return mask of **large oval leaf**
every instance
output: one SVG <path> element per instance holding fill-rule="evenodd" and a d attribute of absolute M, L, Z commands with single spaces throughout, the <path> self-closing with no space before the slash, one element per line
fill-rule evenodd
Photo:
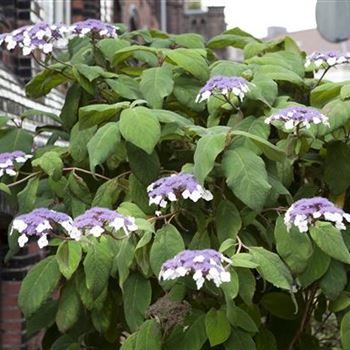
<path fill-rule="evenodd" d="M 155 146 L 158 142 L 160 138 L 161 134 L 160 124 L 158 120 L 152 113 L 152 111 L 147 108 L 143 107 L 136 107 L 124 110 L 121 114 L 120 121 L 120 131 L 123 137 L 128 141 L 132 143 L 136 146 L 142 149 L 149 154 L 151 154 Z"/>
<path fill-rule="evenodd" d="M 48 298 L 57 286 L 61 276 L 58 264 L 55 256 L 50 256 L 37 264 L 31 269 L 23 280 L 19 294 L 18 303 L 22 311 L 26 318 L 32 315 Z"/>

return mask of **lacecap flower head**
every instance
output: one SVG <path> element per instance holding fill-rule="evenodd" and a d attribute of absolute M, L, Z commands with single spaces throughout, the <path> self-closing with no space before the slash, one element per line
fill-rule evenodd
<path fill-rule="evenodd" d="M 31 54 L 34 50 L 38 49 L 47 54 L 53 51 L 54 42 L 59 39 L 63 38 L 68 29 L 67 27 L 61 24 L 55 25 L 50 25 L 44 22 L 39 22 L 39 23 L 32 25 L 21 27 L 9 33 L 2 34 L 0 37 L 0 45 L 4 42 L 7 50 L 12 50 L 18 47 L 22 49 L 23 55 L 27 55 Z"/>
<path fill-rule="evenodd" d="M 73 35 L 77 35 L 81 37 L 88 35 L 94 35 L 100 38 L 112 38 L 117 37 L 116 27 L 110 24 L 101 21 L 96 19 L 88 19 L 88 20 L 77 22 L 70 26 L 70 30 Z"/>
<path fill-rule="evenodd" d="M 25 163 L 27 159 L 31 158 L 32 156 L 33 155 L 28 155 L 21 151 L 12 151 L 14 152 L 10 152 L 0 153 L 0 177 L 1 177 L 5 174 L 6 174 L 10 176 L 16 176 L 17 172 L 15 168 L 15 163 L 19 164 L 21 163 Z"/>
<path fill-rule="evenodd" d="M 350 62 L 350 54 L 348 53 L 343 53 L 336 51 L 327 51 L 325 52 L 315 52 L 308 56 L 305 63 L 305 67 L 307 67 L 313 64 L 315 65 L 316 69 L 320 68 L 321 66 L 324 68 Z"/>
<path fill-rule="evenodd" d="M 176 255 L 174 258 L 168 260 L 161 266 L 161 270 L 159 276 L 159 280 L 173 280 L 193 273 L 192 277 L 196 283 L 198 291 L 203 286 L 205 279 L 209 281 L 213 281 L 218 288 L 223 283 L 231 280 L 229 271 L 228 273 L 223 264 L 226 263 L 226 265 L 233 262 L 222 254 L 212 249 L 206 249 L 204 250 L 185 250 Z"/>
<path fill-rule="evenodd" d="M 242 101 L 245 95 L 249 90 L 249 86 L 248 81 L 241 77 L 215 76 L 207 81 L 205 85 L 200 91 L 196 98 L 196 102 L 201 102 L 205 100 L 209 99 L 210 96 L 218 96 L 223 95 L 229 98 L 231 93 L 236 96 Z"/>
<path fill-rule="evenodd" d="M 314 224 L 318 220 L 334 223 L 336 228 L 340 230 L 346 229 L 344 222 L 344 218 L 348 222 L 350 222 L 350 214 L 344 212 L 342 209 L 338 208 L 331 202 L 327 199 L 322 197 L 315 197 L 311 198 L 307 198 L 301 199 L 291 205 L 291 206 L 287 211 L 284 218 L 284 222 L 289 231 L 293 225 L 297 227 L 300 232 L 306 232 L 309 230 L 309 226 Z"/>
<path fill-rule="evenodd" d="M 292 106 L 283 109 L 265 119 L 265 124 L 270 124 L 275 121 L 279 121 L 284 122 L 285 129 L 292 129 L 296 127 L 304 127 L 309 128 L 313 124 L 323 124 L 329 127 L 329 123 L 328 118 L 324 115 L 318 110 L 314 108 L 302 106 Z"/>
<path fill-rule="evenodd" d="M 14 229 L 21 234 L 18 239 L 18 243 L 21 248 L 28 242 L 29 237 L 35 236 L 39 238 L 37 242 L 39 247 L 42 248 L 48 245 L 47 237 L 52 231 L 56 226 L 60 226 L 67 231 L 71 230 L 72 221 L 71 217 L 63 213 L 58 212 L 44 208 L 38 208 L 29 213 L 20 215 L 16 217 L 13 221 L 12 225 L 12 229 L 10 235 L 12 234 Z"/>
<path fill-rule="evenodd" d="M 88 210 L 81 215 L 75 218 L 73 223 L 72 228 L 69 233 L 70 237 L 74 239 L 79 240 L 83 234 L 88 235 L 92 235 L 95 237 L 100 237 L 103 232 L 113 229 L 117 230 L 123 229 L 126 235 L 129 235 L 129 233 L 138 229 L 137 225 L 135 223 L 135 218 L 131 217 L 126 217 L 120 214 L 115 211 L 105 208 L 94 207 Z"/>
<path fill-rule="evenodd" d="M 149 199 L 149 205 L 155 204 L 163 208 L 167 207 L 168 201 L 171 202 L 177 201 L 181 197 L 185 199 L 190 198 L 193 202 L 197 202 L 201 198 L 207 201 L 211 201 L 213 197 L 210 191 L 206 190 L 200 185 L 192 174 L 186 173 L 181 173 L 177 174 L 174 174 L 170 176 L 161 178 L 151 184 L 147 188 Z"/>

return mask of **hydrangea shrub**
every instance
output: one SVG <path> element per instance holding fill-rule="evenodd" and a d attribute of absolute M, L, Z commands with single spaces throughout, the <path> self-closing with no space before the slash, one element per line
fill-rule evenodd
<path fill-rule="evenodd" d="M 336 65 L 347 65 L 349 55 L 331 52 L 313 54 L 307 57 L 289 37 L 267 42 L 261 41 L 237 28 L 231 29 L 207 42 L 198 34 L 173 35 L 153 30 L 126 32 L 119 26 L 88 20 L 71 26 L 39 24 L 0 35 L 0 45 L 32 56 L 44 68 L 25 86 L 28 96 L 39 99 L 58 86 L 66 90 L 66 101 L 59 115 L 35 110 L 14 118 L 1 117 L 0 152 L 1 191 L 8 201 L 17 206 L 18 212 L 9 229 L 9 258 L 29 244 L 37 244 L 47 252 L 47 257 L 35 265 L 24 279 L 18 301 L 27 321 L 28 334 L 44 330 L 43 349 L 198 350 L 202 349 L 263 350 L 350 348 L 350 286 L 348 276 L 350 262 L 349 199 L 350 173 L 350 87 L 348 82 L 328 82 L 326 73 Z M 244 51 L 243 63 L 219 59 L 214 50 L 234 47 Z M 51 124 L 38 127 L 34 135 L 22 128 L 22 120 L 43 114 Z M 329 337 L 324 336 L 324 325 L 337 331 Z M 37 135 L 45 136 L 42 146 L 35 142 Z M 319 79 L 314 78 L 317 70 L 324 70 Z"/>

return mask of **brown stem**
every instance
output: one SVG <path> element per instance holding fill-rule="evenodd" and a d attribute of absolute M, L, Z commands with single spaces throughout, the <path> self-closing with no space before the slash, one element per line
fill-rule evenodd
<path fill-rule="evenodd" d="M 38 175 L 39 173 L 40 175 L 40 172 L 36 172 L 34 173 L 33 173 L 15 182 L 8 185 L 6 186 L 11 187 L 13 187 L 28 180 L 29 179 Z"/>
<path fill-rule="evenodd" d="M 64 168 L 63 171 L 73 171 L 82 172 L 90 175 L 95 176 L 108 181 L 109 180 L 111 180 L 111 178 L 109 178 L 103 175 L 97 173 L 93 174 L 92 172 L 85 169 L 74 167 L 67 167 L 69 168 Z"/>
<path fill-rule="evenodd" d="M 316 84 L 313 88 L 315 88 L 319 85 L 326 74 L 330 69 L 332 66 L 328 66 L 324 71 L 320 78 L 319 79 Z"/>
<path fill-rule="evenodd" d="M 304 312 L 299 326 L 288 348 L 288 350 L 294 350 L 295 345 L 298 343 L 307 325 L 310 320 L 311 314 L 313 310 L 313 303 L 315 295 L 317 291 L 317 285 L 314 285 L 311 290 L 305 306 Z"/>

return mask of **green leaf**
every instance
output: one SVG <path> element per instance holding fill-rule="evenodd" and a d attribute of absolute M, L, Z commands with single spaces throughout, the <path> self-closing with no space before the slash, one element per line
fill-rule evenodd
<path fill-rule="evenodd" d="M 338 96 L 341 90 L 343 84 L 341 83 L 329 82 L 325 83 L 322 83 L 324 84 L 318 86 L 311 91 L 310 98 L 310 102 L 311 106 L 318 108 L 321 108 L 329 102 L 331 101 Z"/>
<path fill-rule="evenodd" d="M 91 206 L 102 207 L 112 209 L 114 204 L 117 202 L 119 196 L 122 189 L 122 188 L 118 180 L 120 179 L 116 178 L 114 179 L 109 180 L 100 186 L 99 187 L 92 202 Z"/>
<path fill-rule="evenodd" d="M 160 328 L 158 324 L 155 320 L 147 320 L 143 324 L 138 332 L 135 345 L 135 350 L 161 350 L 161 333 Z"/>
<path fill-rule="evenodd" d="M 269 159 L 276 161 L 282 161 L 284 160 L 286 155 L 284 151 L 280 149 L 266 140 L 259 136 L 246 132 L 242 130 L 233 130 L 230 135 L 237 136 L 243 136 L 250 139 Z"/>
<path fill-rule="evenodd" d="M 63 241 L 59 246 L 56 253 L 56 257 L 59 267 L 60 271 L 66 279 L 70 279 L 73 274 L 79 266 L 82 255 L 82 249 L 79 242 L 73 241 Z"/>
<path fill-rule="evenodd" d="M 79 73 L 85 77 L 89 82 L 91 82 L 99 77 L 101 77 L 105 72 L 103 68 L 99 66 L 91 66 L 84 64 L 76 64 L 75 66 Z"/>
<path fill-rule="evenodd" d="M 288 320 L 292 320 L 298 318 L 298 313 L 296 312 L 295 305 L 292 299 L 287 293 L 273 292 L 264 294 L 260 302 L 265 309 L 273 315 L 279 318 Z"/>
<path fill-rule="evenodd" d="M 78 120 L 78 111 L 81 97 L 82 93 L 81 87 L 77 83 L 73 83 L 68 89 L 66 94 L 65 101 L 60 114 L 60 118 L 63 125 L 66 130 L 70 130 L 73 126 Z"/>
<path fill-rule="evenodd" d="M 6 116 L 0 116 L 0 127 L 5 127 L 10 120 L 11 120 L 11 118 Z"/>
<path fill-rule="evenodd" d="M 350 305 L 350 293 L 346 291 L 342 291 L 335 300 L 330 301 L 329 306 L 329 311 L 334 312 L 338 312 L 348 308 Z"/>
<path fill-rule="evenodd" d="M 251 268 L 255 268 L 259 266 L 253 256 L 249 253 L 239 253 L 232 256 L 233 260 L 232 262 L 232 266 L 238 267 Z"/>
<path fill-rule="evenodd" d="M 79 123 L 76 123 L 71 130 L 69 146 L 70 153 L 73 159 L 77 162 L 83 162 L 87 158 L 88 154 L 87 145 L 90 140 L 94 135 L 96 131 L 96 126 L 89 128 L 81 130 Z"/>
<path fill-rule="evenodd" d="M 272 79 L 276 81 L 285 81 L 294 84 L 298 86 L 303 86 L 304 84 L 303 79 L 297 74 L 292 70 L 288 69 L 285 68 L 281 66 L 269 65 L 260 65 L 255 67 L 256 76 L 262 77 L 266 77 L 267 76 Z"/>
<path fill-rule="evenodd" d="M 203 184 L 205 179 L 210 172 L 214 168 L 215 160 L 220 153 L 224 150 L 227 136 L 227 134 L 214 134 L 212 135 L 207 135 L 203 137 L 198 141 L 194 155 L 194 174 L 199 183 Z"/>
<path fill-rule="evenodd" d="M 237 268 L 236 270 L 239 280 L 239 295 L 246 305 L 250 306 L 252 303 L 253 297 L 255 293 L 256 286 L 256 282 L 255 277 L 252 272 L 247 269 L 243 268 Z"/>
<path fill-rule="evenodd" d="M 156 116 L 161 123 L 174 123 L 183 128 L 184 127 L 191 125 L 193 125 L 193 122 L 189 119 L 179 114 L 172 111 L 161 109 L 153 109 L 152 111 Z"/>
<path fill-rule="evenodd" d="M 117 271 L 118 271 L 119 275 L 119 284 L 122 289 L 123 285 L 129 274 L 129 269 L 134 259 L 135 251 L 135 247 L 132 242 L 128 239 L 127 241 L 126 239 L 122 241 L 118 255 L 114 258 L 112 272 Z"/>
<path fill-rule="evenodd" d="M 214 37 L 208 42 L 208 47 L 212 49 L 220 48 L 224 48 L 230 46 L 238 48 L 243 49 L 248 43 L 257 41 L 253 38 L 248 36 L 243 36 L 238 33 L 236 34 L 221 34 Z"/>
<path fill-rule="evenodd" d="M 60 157 L 58 153 L 53 151 L 48 151 L 50 152 L 45 152 L 41 157 L 37 158 L 32 161 L 32 165 L 35 167 L 37 166 L 41 168 L 45 173 L 55 181 L 57 181 L 61 178 L 62 174 L 63 166 L 63 162 Z"/>
<path fill-rule="evenodd" d="M 350 184 L 350 149 L 349 145 L 344 143 L 341 141 L 335 141 L 327 144 L 327 152 L 324 165 L 324 179 L 332 193 L 336 194 L 340 194 L 346 191 Z"/>
<path fill-rule="evenodd" d="M 306 268 L 303 272 L 299 277 L 301 283 L 304 288 L 310 285 L 315 281 L 322 277 L 327 271 L 330 264 L 331 259 L 329 255 L 327 255 L 315 245 L 312 256 L 309 260 Z"/>
<path fill-rule="evenodd" d="M 340 331 L 342 348 L 345 350 L 348 349 L 350 349 L 350 312 L 346 313 L 341 322 L 341 327 Z"/>
<path fill-rule="evenodd" d="M 231 333 L 231 328 L 229 323 L 223 310 L 218 310 L 211 308 L 206 315 L 205 322 L 206 331 L 211 347 L 215 346 L 224 342 L 227 340 Z"/>
<path fill-rule="evenodd" d="M 237 306 L 231 301 L 231 302 L 227 303 L 227 308 L 226 315 L 227 313 L 227 318 L 233 327 L 239 327 L 251 333 L 255 333 L 259 331 L 255 323 L 248 313 L 241 308 Z"/>
<path fill-rule="evenodd" d="M 49 256 L 35 265 L 27 274 L 22 283 L 18 298 L 18 304 L 26 318 L 30 317 L 33 313 L 37 311 L 40 307 L 48 298 L 57 286 L 61 276 L 55 256 Z"/>
<path fill-rule="evenodd" d="M 160 229 L 156 232 L 155 239 L 150 252 L 150 263 L 153 271 L 156 276 L 158 276 L 160 271 L 161 265 L 167 260 L 174 257 L 178 253 L 185 249 L 184 243 L 181 235 L 173 225 L 167 224 Z"/>
<path fill-rule="evenodd" d="M 175 78 L 175 84 L 173 93 L 179 103 L 185 106 L 193 111 L 199 112 L 205 110 L 205 103 L 196 103 L 195 100 L 197 95 L 199 91 L 202 86 L 196 81 L 190 78 L 181 76 Z"/>
<path fill-rule="evenodd" d="M 45 303 L 31 316 L 26 320 L 26 330 L 29 337 L 33 336 L 37 332 L 47 328 L 51 326 L 55 321 L 55 317 L 57 312 L 58 304 L 58 300 L 50 300 Z"/>
<path fill-rule="evenodd" d="M 277 350 L 277 342 L 273 333 L 267 329 L 264 329 L 264 328 L 259 330 L 259 332 L 255 337 L 256 346 L 258 350 Z"/>
<path fill-rule="evenodd" d="M 172 36 L 176 44 L 184 47 L 191 48 L 203 48 L 205 47 L 203 38 L 201 35 L 194 33 L 186 33 L 184 34 L 179 34 Z"/>
<path fill-rule="evenodd" d="M 205 60 L 200 53 L 201 52 L 194 49 L 188 49 L 178 48 L 180 49 L 166 50 L 164 52 L 167 58 L 168 58 L 177 65 L 187 71 L 200 80 L 205 81 L 209 78 L 208 66 Z"/>
<path fill-rule="evenodd" d="M 231 201 L 225 200 L 221 200 L 216 210 L 216 226 L 218 238 L 221 243 L 228 239 L 236 240 L 236 237 L 242 225 L 240 214 L 237 208 Z"/>
<path fill-rule="evenodd" d="M 225 350 L 256 350 L 256 347 L 254 342 L 250 334 L 240 330 L 241 329 L 232 329 L 231 333 L 231 337 L 225 342 L 224 347 L 225 345 Z"/>
<path fill-rule="evenodd" d="M 37 197 L 37 193 L 39 185 L 39 177 L 37 176 L 32 178 L 27 182 L 26 186 L 22 191 L 18 193 L 18 197 L 19 211 L 20 213 L 24 213 L 29 212 L 34 209 L 34 207 Z"/>
<path fill-rule="evenodd" d="M 142 97 L 142 95 L 140 91 L 139 83 L 134 79 L 126 75 L 121 75 L 116 79 L 107 79 L 106 82 L 115 93 L 124 98 L 129 100 L 132 99 L 134 100 L 143 98 Z"/>
<path fill-rule="evenodd" d="M 30 82 L 26 84 L 26 91 L 27 95 L 31 98 L 38 98 L 47 94 L 51 91 L 51 89 L 67 81 L 68 77 L 63 72 L 70 70 L 66 65 L 59 63 L 55 64 L 51 65 L 46 69 L 38 73 L 34 77 Z"/>
<path fill-rule="evenodd" d="M 118 123 L 114 122 L 109 122 L 97 130 L 97 131 L 87 144 L 87 148 L 89 156 L 90 166 L 91 171 L 95 173 L 95 167 L 101 164 L 111 156 L 115 151 L 118 144 L 121 140 Z"/>
<path fill-rule="evenodd" d="M 253 100 L 257 100 L 263 102 L 268 106 L 272 106 L 277 98 L 278 92 L 278 87 L 277 83 L 273 80 L 267 77 L 258 75 L 254 77 L 254 78 L 251 82 L 251 86 L 250 90 L 247 94 L 247 97 Z"/>
<path fill-rule="evenodd" d="M 3 183 L 0 183 L 0 191 L 5 193 L 9 195 L 11 195 L 11 191 L 9 187 L 7 187 L 9 186 Z"/>
<path fill-rule="evenodd" d="M 268 139 L 270 132 L 270 127 L 265 122 L 265 118 L 256 118 L 252 116 L 245 118 L 235 125 L 235 129 L 241 130 L 253 135 L 257 136 L 264 140 Z M 241 146 L 245 147 L 255 152 L 256 154 L 260 155 L 263 151 L 257 142 L 249 137 L 243 136 L 238 136 L 233 138 L 230 147 L 232 149 Z"/>
<path fill-rule="evenodd" d="M 100 243 L 95 242 L 92 246 L 90 246 L 83 263 L 86 277 L 86 284 L 88 289 L 91 293 L 94 299 L 98 297 L 107 286 L 110 273 L 111 270 L 112 258 L 109 251 L 107 250 L 105 246 Z"/>
<path fill-rule="evenodd" d="M 76 199 L 85 204 L 89 206 L 91 202 L 91 196 L 89 188 L 83 178 L 79 176 L 73 172 L 71 172 L 68 178 L 68 184 L 67 189 L 70 191 L 66 194 L 72 198 Z"/>
<path fill-rule="evenodd" d="M 161 136 L 161 132 L 160 125 L 157 118 L 152 114 L 152 111 L 147 108 L 143 107 L 136 107 L 124 110 L 121 114 L 120 121 L 120 131 L 122 135 L 125 139 L 133 144 L 138 147 L 142 149 L 149 154 L 151 154 L 155 146 L 158 142 Z"/>
<path fill-rule="evenodd" d="M 123 342 L 121 348 L 120 346 L 120 350 L 135 350 L 136 342 L 138 334 L 138 332 L 137 332 L 128 336 L 126 340 Z"/>
<path fill-rule="evenodd" d="M 56 316 L 56 323 L 58 328 L 60 332 L 64 333 L 65 332 L 74 326 L 79 319 L 81 302 L 80 301 L 79 296 L 76 290 L 74 281 L 68 281 L 64 286 L 61 291 L 59 300 L 58 305 L 58 310 Z"/>
<path fill-rule="evenodd" d="M 130 43 L 126 40 L 121 39 L 117 38 L 106 38 L 108 39 L 103 39 L 98 41 L 97 43 L 97 47 L 99 48 L 103 55 L 108 61 L 112 63 L 113 57 L 116 51 L 117 51 L 126 47 L 130 46 Z"/>
<path fill-rule="evenodd" d="M 333 226 L 333 224 L 326 222 L 317 222 L 316 225 L 311 227 L 309 231 L 312 238 L 319 248 L 328 255 L 332 257 L 337 260 L 341 261 L 347 264 L 350 264 L 350 255 L 349 251 L 344 242 L 341 232 Z"/>
<path fill-rule="evenodd" d="M 274 231 L 276 243 L 277 252 L 286 263 L 289 267 L 293 273 L 299 274 L 304 271 L 313 252 L 312 244 L 308 236 L 299 232 L 294 226 L 290 231 L 288 231 L 283 221 L 283 217 L 279 217 L 276 222 L 275 231 Z"/>
<path fill-rule="evenodd" d="M 133 173 L 141 183 L 147 186 L 153 181 L 154 181 L 158 178 L 160 170 L 160 164 L 158 156 L 155 151 L 150 154 L 147 153 L 143 150 L 137 147 L 130 143 L 127 143 L 127 154 L 131 170 Z"/>
<path fill-rule="evenodd" d="M 10 152 L 20 150 L 26 153 L 31 153 L 33 142 L 33 135 L 27 131 L 23 129 L 19 128 L 9 128 L 11 129 L 1 130 L 0 133 L 0 148 L 1 152 Z"/>
<path fill-rule="evenodd" d="M 138 329 L 139 325 L 140 327 L 145 320 L 146 312 L 150 304 L 151 300 L 152 291 L 150 281 L 146 279 L 141 275 L 137 273 L 131 273 L 127 279 L 124 284 L 123 291 L 123 301 L 125 318 L 127 323 L 129 327 L 132 332 Z"/>
<path fill-rule="evenodd" d="M 275 286 L 282 289 L 290 290 L 293 280 L 291 273 L 288 269 L 284 264 L 278 255 L 265 249 L 261 247 L 251 247 L 250 252 L 255 258 L 259 265 L 258 270 L 262 277 L 269 282 Z"/>
<path fill-rule="evenodd" d="M 95 104 L 82 107 L 79 110 L 79 124 L 81 129 L 89 128 L 95 125 L 97 125 L 108 121 L 112 118 L 116 116 L 118 112 L 124 109 L 129 107 L 130 103 L 131 102 L 125 101 L 113 104 Z"/>
<path fill-rule="evenodd" d="M 226 179 L 227 184 L 232 191 L 241 201 L 254 210 L 260 210 L 263 206 L 271 188 L 271 187 L 267 180 L 267 174 L 263 160 L 253 152 L 240 146 L 239 148 L 225 152 L 222 164 L 223 169 Z"/>
<path fill-rule="evenodd" d="M 246 63 L 250 64 L 254 64 L 275 66 L 279 68 L 281 67 L 289 70 L 295 73 L 301 77 L 304 77 L 304 62 L 303 58 L 299 53 L 284 51 L 280 51 L 276 52 L 269 52 L 262 56 L 255 56 L 251 58 L 246 60 Z"/>
<path fill-rule="evenodd" d="M 164 98 L 170 95 L 173 89 L 174 83 L 172 77 L 172 72 L 171 68 L 167 66 L 152 68 L 143 71 L 141 76 L 140 89 L 144 97 L 149 103 L 153 108 L 162 108 Z"/>
<path fill-rule="evenodd" d="M 207 338 L 205 326 L 205 320 L 206 314 L 201 314 L 190 320 L 188 325 L 184 333 L 182 327 L 180 329 L 179 334 L 175 335 L 172 340 L 170 335 L 167 340 L 168 341 L 165 345 L 164 350 L 174 350 L 178 349 L 185 350 L 202 350 Z"/>
<path fill-rule="evenodd" d="M 54 341 L 50 348 L 50 350 L 79 350 L 80 348 L 80 344 L 73 338 L 69 335 L 66 334 L 61 336 Z"/>
<path fill-rule="evenodd" d="M 317 125 L 318 135 L 320 136 L 328 134 L 339 128 L 346 125 L 350 118 L 350 101 L 346 100 L 347 101 L 342 101 L 338 99 L 335 99 L 326 104 L 323 108 L 322 113 L 328 117 L 329 121 L 330 127 L 323 125 Z"/>
<path fill-rule="evenodd" d="M 347 84 L 343 86 L 342 87 L 340 91 L 340 95 L 342 100 L 346 100 L 350 98 L 350 84 Z"/>
<path fill-rule="evenodd" d="M 345 288 L 347 283 L 347 272 L 344 266 L 344 264 L 334 260 L 331 260 L 328 271 L 322 278 L 320 281 L 320 287 L 322 291 L 328 299 L 335 300 Z"/>

